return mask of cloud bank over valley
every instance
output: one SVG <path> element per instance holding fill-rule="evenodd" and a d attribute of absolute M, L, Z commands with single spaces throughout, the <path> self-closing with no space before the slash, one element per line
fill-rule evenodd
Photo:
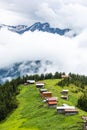
<path fill-rule="evenodd" d="M 50 69 L 48 68 L 48 70 L 52 72 L 56 71 L 60 71 L 71 72 L 87 74 L 87 70 L 86 67 L 87 63 L 86 59 L 87 53 L 87 48 L 86 41 L 87 41 L 86 37 L 87 33 L 85 32 L 84 32 L 77 36 L 72 38 L 70 37 L 65 36 L 61 36 L 57 34 L 53 34 L 45 32 L 37 31 L 33 32 L 29 31 L 24 33 L 25 34 L 20 35 L 16 33 L 12 32 L 2 28 L 0 31 L 0 68 L 6 67 L 11 65 L 15 63 L 26 61 L 34 61 L 39 60 L 44 61 L 48 60 L 52 62 L 54 64 L 51 64 Z"/>

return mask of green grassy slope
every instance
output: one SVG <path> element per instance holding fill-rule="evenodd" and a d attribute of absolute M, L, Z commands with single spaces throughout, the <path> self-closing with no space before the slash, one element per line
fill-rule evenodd
<path fill-rule="evenodd" d="M 6 120 L 0 123 L 0 130 L 64 130 L 82 130 L 82 124 L 77 122 L 82 122 L 81 116 L 83 115 L 87 115 L 87 113 L 81 110 L 79 110 L 79 114 L 77 115 L 70 116 L 66 116 L 61 114 L 58 114 L 56 108 L 48 108 L 47 104 L 45 103 L 43 103 L 43 101 L 39 93 L 39 90 L 36 89 L 35 85 L 29 85 L 27 86 L 21 85 L 19 86 L 21 90 L 19 95 L 17 97 L 19 101 L 19 107 L 12 113 L 8 116 Z M 73 85 L 69 86 L 69 101 L 66 101 L 60 98 L 62 89 L 68 88 L 66 87 L 62 88 L 56 85 L 56 82 L 57 84 L 58 80 L 45 80 L 46 84 L 46 87 L 48 90 L 53 92 L 53 96 L 57 96 L 59 101 L 58 104 L 58 105 L 62 105 L 62 103 L 66 103 L 72 105 L 76 105 L 78 97 L 81 94 L 79 93 L 74 93 L 71 91 L 77 88 Z"/>

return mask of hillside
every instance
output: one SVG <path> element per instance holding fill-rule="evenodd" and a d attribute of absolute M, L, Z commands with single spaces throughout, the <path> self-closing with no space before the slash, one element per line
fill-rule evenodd
<path fill-rule="evenodd" d="M 82 122 L 81 116 L 83 115 L 87 115 L 87 113 L 79 109 L 79 114 L 71 116 L 67 116 L 60 114 L 58 114 L 56 108 L 48 108 L 47 104 L 45 103 L 43 103 L 43 101 L 39 93 L 39 90 L 36 89 L 35 85 L 31 85 L 23 86 L 25 85 L 21 85 L 19 86 L 20 90 L 20 94 L 17 96 L 18 102 L 19 100 L 19 105 L 17 109 L 12 112 L 14 113 L 12 113 L 8 116 L 6 120 L 0 123 L 0 130 L 64 130 L 82 130 L 82 123 L 78 123 L 78 122 Z M 77 93 L 73 93 L 77 88 L 76 86 L 72 85 L 71 85 L 68 87 L 69 91 L 69 99 L 70 100 L 66 101 L 60 98 L 62 89 L 68 88 L 66 86 L 62 88 L 62 87 L 55 85 L 58 83 L 58 79 L 54 80 L 45 80 L 46 85 L 45 87 L 54 94 L 52 95 L 58 97 L 58 105 L 63 105 L 61 104 L 66 103 L 70 105 L 75 105 L 76 107 L 78 97 L 81 93 L 79 91 L 78 95 Z"/>

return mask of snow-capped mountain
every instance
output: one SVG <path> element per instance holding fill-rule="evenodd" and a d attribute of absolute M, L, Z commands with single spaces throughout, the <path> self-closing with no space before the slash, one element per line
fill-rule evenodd
<path fill-rule="evenodd" d="M 40 31 L 47 32 L 55 34 L 55 33 L 60 35 L 64 35 L 66 33 L 70 31 L 70 29 L 66 28 L 67 29 L 62 29 L 50 27 L 50 24 L 48 23 L 42 23 L 38 22 L 30 26 L 22 25 L 13 26 L 5 25 L 1 24 L 3 25 L 0 25 L 0 30 L 1 28 L 5 28 L 5 27 L 10 31 L 17 32 L 15 33 L 22 34 L 27 31 L 32 31 L 33 32 L 37 30 Z"/>

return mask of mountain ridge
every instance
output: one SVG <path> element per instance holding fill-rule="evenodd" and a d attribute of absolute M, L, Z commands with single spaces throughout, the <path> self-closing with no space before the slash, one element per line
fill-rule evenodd
<path fill-rule="evenodd" d="M 22 34 L 27 31 L 29 31 L 33 32 L 37 30 L 39 31 L 51 33 L 56 34 L 63 35 L 71 30 L 71 29 L 66 28 L 64 29 L 50 27 L 50 24 L 46 22 L 47 23 L 43 23 L 38 22 L 34 23 L 34 24 L 30 26 L 24 25 L 19 25 L 13 26 L 2 24 L 1 23 L 0 28 L 1 30 L 4 26 L 5 27 L 10 31 L 20 34 Z"/>
<path fill-rule="evenodd" d="M 0 68 L 0 83 L 2 84 L 6 82 L 7 81 L 9 81 L 20 76 L 20 77 L 23 76 L 31 74 L 35 74 L 39 73 L 43 72 L 41 73 L 46 73 L 48 67 L 51 67 L 52 63 L 51 61 L 47 60 L 45 61 L 38 60 L 34 61 L 27 61 L 15 63 L 10 66 L 2 68 Z"/>

